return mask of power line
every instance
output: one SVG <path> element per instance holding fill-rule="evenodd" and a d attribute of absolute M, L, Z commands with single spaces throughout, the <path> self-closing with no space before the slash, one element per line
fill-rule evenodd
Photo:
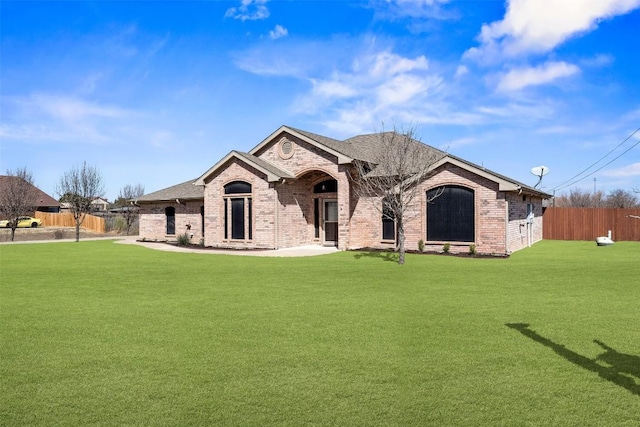
<path fill-rule="evenodd" d="M 560 190 L 568 187 L 578 182 L 591 176 L 616 160 L 636 146 L 640 143 L 640 140 L 633 145 L 622 153 L 601 167 L 597 169 L 589 174 L 582 177 L 574 181 L 573 180 L 580 176 L 599 163 L 625 143 L 630 139 L 638 132 L 640 131 L 640 127 L 634 131 L 626 138 L 619 144 L 595 162 L 576 175 L 557 185 L 553 190 L 554 191 Z M 568 185 L 563 185 L 570 181 L 571 181 Z"/>

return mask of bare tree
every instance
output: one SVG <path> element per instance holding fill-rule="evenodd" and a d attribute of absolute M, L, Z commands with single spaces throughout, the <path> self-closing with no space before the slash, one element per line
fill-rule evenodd
<path fill-rule="evenodd" d="M 135 200 L 139 197 L 143 195 L 145 190 L 141 184 L 132 185 L 128 184 L 121 188 L 118 197 L 114 203 L 116 207 L 120 208 L 120 213 L 125 221 L 126 235 L 128 235 L 133 224 L 138 217 L 139 209 L 137 205 L 135 205 Z"/>
<path fill-rule="evenodd" d="M 593 192 L 577 189 L 572 189 L 569 194 L 557 197 L 554 204 L 559 207 L 590 207 L 629 208 L 637 207 L 640 203 L 637 196 L 629 191 L 618 189 L 610 191 L 606 196 L 602 191 Z"/>
<path fill-rule="evenodd" d="M 621 189 L 617 189 L 610 192 L 607 196 L 605 202 L 607 207 L 614 208 L 635 208 L 640 206 L 640 203 L 637 196 L 632 192 Z"/>
<path fill-rule="evenodd" d="M 407 223 L 419 216 L 419 209 L 412 209 L 412 205 L 420 200 L 421 193 L 419 185 L 427 178 L 431 171 L 434 163 L 445 155 L 443 151 L 436 150 L 417 140 L 415 126 L 397 129 L 395 125 L 392 132 L 381 132 L 374 135 L 377 139 L 370 144 L 370 159 L 355 161 L 351 177 L 354 184 L 354 191 L 359 198 L 378 198 L 382 203 L 374 205 L 384 220 L 394 221 L 396 228 L 396 249 L 399 253 L 398 264 L 405 264 L 405 227 Z"/>
<path fill-rule="evenodd" d="M 2 177 L 0 181 L 0 210 L 2 214 L 8 221 L 8 225 L 11 229 L 11 241 L 14 241 L 15 233 L 20 217 L 33 215 L 36 208 L 37 195 L 32 174 L 26 167 L 15 169 L 15 171 L 7 170 L 7 175 Z"/>
<path fill-rule="evenodd" d="M 598 207 L 604 205 L 605 196 L 603 192 L 599 191 L 595 192 L 595 193 L 588 191 L 577 189 L 571 189 L 568 195 L 563 195 L 556 197 L 555 204 L 559 207 Z"/>
<path fill-rule="evenodd" d="M 103 197 L 105 192 L 104 190 L 103 179 L 97 168 L 89 165 L 85 161 L 81 166 L 77 166 L 64 173 L 57 185 L 57 192 L 68 205 L 70 210 L 74 218 L 76 227 L 76 241 L 79 241 L 80 235 L 80 227 L 84 221 L 87 213 L 91 212 L 92 208 L 91 201 L 97 197 Z"/>

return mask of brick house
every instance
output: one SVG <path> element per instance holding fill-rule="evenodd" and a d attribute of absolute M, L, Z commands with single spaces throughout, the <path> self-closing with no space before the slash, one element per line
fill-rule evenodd
<path fill-rule="evenodd" d="M 334 245 L 343 250 L 365 247 L 395 248 L 395 224 L 381 215 L 382 197 L 358 197 L 349 178 L 355 161 L 368 161 L 369 154 L 379 143 L 382 134 L 361 135 L 341 141 L 286 126 L 282 126 L 248 152 L 232 151 L 196 179 L 140 197 L 137 202 L 140 207 L 140 236 L 149 239 L 166 240 L 186 232 L 194 243 L 203 242 L 206 246 L 230 248 L 281 248 L 305 245 Z M 422 197 L 413 208 L 419 212 L 418 217 L 405 225 L 406 249 L 417 249 L 419 239 L 424 241 L 426 250 L 439 251 L 445 243 L 450 243 L 451 252 L 467 252 L 470 245 L 475 245 L 477 253 L 508 254 L 542 240 L 542 201 L 551 196 L 536 189 L 418 142 L 426 149 L 439 154 L 428 177 L 419 184 Z M 439 190 L 442 195 L 428 202 L 428 193 Z"/>
<path fill-rule="evenodd" d="M 27 182 L 27 186 L 33 194 L 35 205 L 35 211 L 40 212 L 59 213 L 62 204 L 52 197 L 35 186 Z M 4 192 L 4 188 L 8 188 L 16 185 L 15 180 L 21 180 L 21 178 L 14 176 L 10 176 L 0 175 L 0 192 Z M 30 215 L 34 215 L 34 213 L 30 213 Z"/>

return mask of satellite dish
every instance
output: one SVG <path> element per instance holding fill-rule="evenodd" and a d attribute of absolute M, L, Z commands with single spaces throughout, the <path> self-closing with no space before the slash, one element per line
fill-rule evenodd
<path fill-rule="evenodd" d="M 549 172 L 549 168 L 546 166 L 536 166 L 531 169 L 531 173 L 536 176 L 541 177 L 545 175 Z"/>
<path fill-rule="evenodd" d="M 549 169 L 547 166 L 541 165 L 542 166 L 537 166 L 532 168 L 531 171 L 532 174 L 539 177 L 539 181 L 535 184 L 534 188 L 535 188 L 539 185 L 541 181 L 543 176 L 549 173 Z"/>

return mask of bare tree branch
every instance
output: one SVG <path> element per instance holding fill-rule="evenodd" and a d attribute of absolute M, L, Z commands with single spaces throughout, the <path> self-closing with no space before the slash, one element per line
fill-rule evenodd
<path fill-rule="evenodd" d="M 397 238 L 398 262 L 404 265 L 405 257 L 405 224 L 419 216 L 420 209 L 411 209 L 412 205 L 420 200 L 420 184 L 431 174 L 433 165 L 446 154 L 442 151 L 434 149 L 417 140 L 415 126 L 411 126 L 407 129 L 399 129 L 394 126 L 393 131 L 376 133 L 378 140 L 371 144 L 371 149 L 369 159 L 355 161 L 353 170 L 350 177 L 354 184 L 353 188 L 357 196 L 366 198 L 375 197 L 381 200 L 381 204 L 375 204 L 376 209 L 380 212 L 382 218 L 394 221 L 396 226 Z"/>
<path fill-rule="evenodd" d="M 7 170 L 7 175 L 3 177 L 0 183 L 0 209 L 2 216 L 8 219 L 8 225 L 11 229 L 11 241 L 14 241 L 15 233 L 19 220 L 20 216 L 32 216 L 36 209 L 37 196 L 32 173 L 25 167 L 14 170 Z"/>
<path fill-rule="evenodd" d="M 138 206 L 134 204 L 137 198 L 138 198 L 144 194 L 144 187 L 140 184 L 132 185 L 128 184 L 121 188 L 115 204 L 120 209 L 120 213 L 125 220 L 126 234 L 128 235 L 133 224 L 138 217 L 139 210 Z"/>
<path fill-rule="evenodd" d="M 81 166 L 77 166 L 64 173 L 57 185 L 57 193 L 61 196 L 60 200 L 68 205 L 69 209 L 73 215 L 76 225 L 76 241 L 79 241 L 80 231 L 80 227 L 86 218 L 86 214 L 92 210 L 91 201 L 95 198 L 104 196 L 105 192 L 103 184 L 103 179 L 97 168 L 89 165 L 85 161 Z"/>
<path fill-rule="evenodd" d="M 636 195 L 630 191 L 619 189 L 612 190 L 606 196 L 601 190 L 594 193 L 585 190 L 575 189 L 571 189 L 568 195 L 563 195 L 556 197 L 555 204 L 559 207 L 598 207 L 621 208 L 632 208 L 640 206 L 640 201 Z"/>

